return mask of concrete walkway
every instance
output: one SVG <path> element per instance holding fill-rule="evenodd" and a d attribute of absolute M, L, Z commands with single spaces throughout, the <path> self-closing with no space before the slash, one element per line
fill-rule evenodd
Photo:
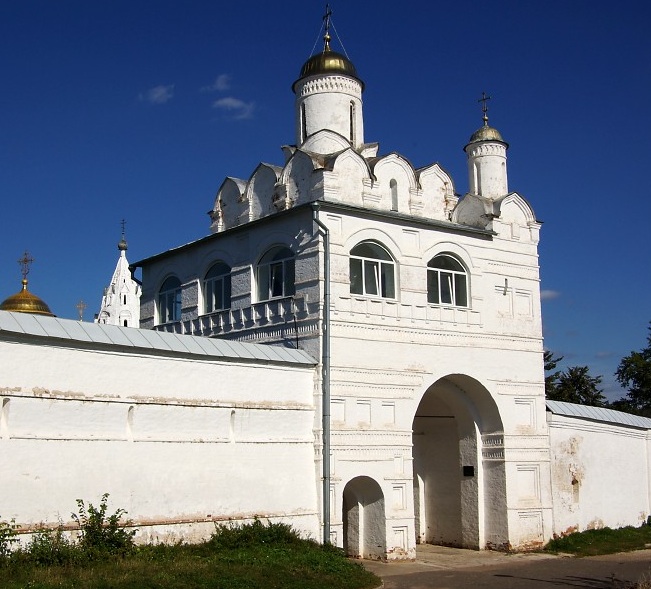
<path fill-rule="evenodd" d="M 365 560 L 362 565 L 383 579 L 383 589 L 528 589 L 562 587 L 590 589 L 628 589 L 641 579 L 647 578 L 651 589 L 651 550 L 647 550 L 596 557 L 577 558 L 536 553 L 508 554 L 485 551 L 475 551 L 420 544 L 417 549 L 417 558 L 415 562 L 400 562 L 386 563 Z"/>

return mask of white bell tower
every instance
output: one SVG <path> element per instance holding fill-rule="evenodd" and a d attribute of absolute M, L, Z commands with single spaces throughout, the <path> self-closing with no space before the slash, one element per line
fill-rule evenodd
<path fill-rule="evenodd" d="M 110 285 L 105 289 L 101 304 L 100 311 L 95 317 L 94 322 L 104 324 L 117 325 L 125 327 L 139 327 L 141 286 L 132 277 L 126 255 L 128 247 L 124 233 L 124 227 L 125 221 L 122 221 L 122 237 L 118 244 L 120 255 Z"/>

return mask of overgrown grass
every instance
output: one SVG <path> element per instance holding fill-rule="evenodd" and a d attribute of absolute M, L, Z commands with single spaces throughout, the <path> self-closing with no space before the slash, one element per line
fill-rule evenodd
<path fill-rule="evenodd" d="M 49 540 L 37 542 L 39 548 L 34 555 L 45 553 L 48 564 L 43 564 L 29 555 L 29 551 L 15 552 L 0 565 L 0 588 L 5 589 L 155 589 L 370 589 L 379 585 L 379 579 L 364 569 L 360 564 L 346 559 L 339 549 L 302 539 L 291 527 L 284 524 L 264 524 L 257 520 L 250 524 L 239 526 L 218 526 L 209 541 L 200 544 L 150 545 L 88 559 L 79 554 L 58 563 L 52 563 L 52 550 L 44 549 L 42 544 L 48 545 Z M 83 551 L 82 544 L 71 545 L 64 540 L 61 544 L 63 553 Z M 58 539 L 54 534 L 49 539 Z"/>
<path fill-rule="evenodd" d="M 575 533 L 554 539 L 545 546 L 544 550 L 553 553 L 567 553 L 582 557 L 620 552 L 631 551 L 647 548 L 651 545 L 651 525 L 643 525 L 637 528 L 630 526 L 618 529 L 604 528 Z"/>

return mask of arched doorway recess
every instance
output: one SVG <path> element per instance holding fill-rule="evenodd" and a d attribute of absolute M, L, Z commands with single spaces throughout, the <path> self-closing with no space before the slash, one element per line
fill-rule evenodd
<path fill-rule="evenodd" d="M 345 487 L 343 493 L 343 519 L 344 545 L 347 555 L 364 558 L 384 558 L 386 554 L 386 524 L 384 496 L 379 484 L 374 480 L 365 476 L 353 478 Z"/>
<path fill-rule="evenodd" d="M 500 547 L 508 542 L 508 534 L 502 421 L 496 404 L 490 393 L 481 383 L 466 375 L 454 374 L 440 379 L 425 392 L 415 413 L 412 429 L 414 475 L 413 479 L 416 541 L 470 548 Z M 489 446 L 491 451 L 482 451 Z"/>

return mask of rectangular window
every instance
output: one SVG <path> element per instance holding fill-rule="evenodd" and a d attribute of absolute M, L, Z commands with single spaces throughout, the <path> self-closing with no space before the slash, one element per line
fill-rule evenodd
<path fill-rule="evenodd" d="M 270 298 L 283 296 L 283 264 L 281 261 L 280 263 L 272 264 L 270 265 L 271 279 L 271 283 L 269 296 Z"/>
<path fill-rule="evenodd" d="M 295 294 L 295 259 L 288 259 L 283 262 L 284 266 L 284 296 L 291 296 Z"/>
<path fill-rule="evenodd" d="M 440 288 L 441 303 L 446 304 L 453 304 L 453 292 L 452 275 L 448 273 L 441 272 L 440 276 L 441 280 Z"/>
<path fill-rule="evenodd" d="M 270 296 L 269 288 L 270 282 L 270 266 L 267 264 L 258 267 L 258 300 L 267 300 Z"/>
<path fill-rule="evenodd" d="M 462 274 L 454 274 L 455 282 L 455 297 L 456 305 L 464 307 L 468 306 L 467 295 L 467 285 L 466 276 Z"/>
<path fill-rule="evenodd" d="M 379 278 L 378 273 L 378 263 L 367 260 L 364 260 L 364 267 L 365 294 L 372 295 L 378 295 L 378 282 Z"/>
<path fill-rule="evenodd" d="M 427 276 L 428 299 L 428 303 L 439 304 L 440 301 L 439 296 L 439 277 L 438 272 L 432 271 L 428 271 Z"/>
<path fill-rule="evenodd" d="M 363 288 L 362 269 L 362 260 L 353 258 L 351 258 L 350 263 L 350 292 L 353 294 L 357 294 L 361 295 L 364 294 Z"/>
<path fill-rule="evenodd" d="M 395 291 L 394 268 L 393 264 L 389 264 L 381 263 L 382 273 L 381 281 L 382 287 L 382 296 L 386 298 L 395 298 Z"/>

